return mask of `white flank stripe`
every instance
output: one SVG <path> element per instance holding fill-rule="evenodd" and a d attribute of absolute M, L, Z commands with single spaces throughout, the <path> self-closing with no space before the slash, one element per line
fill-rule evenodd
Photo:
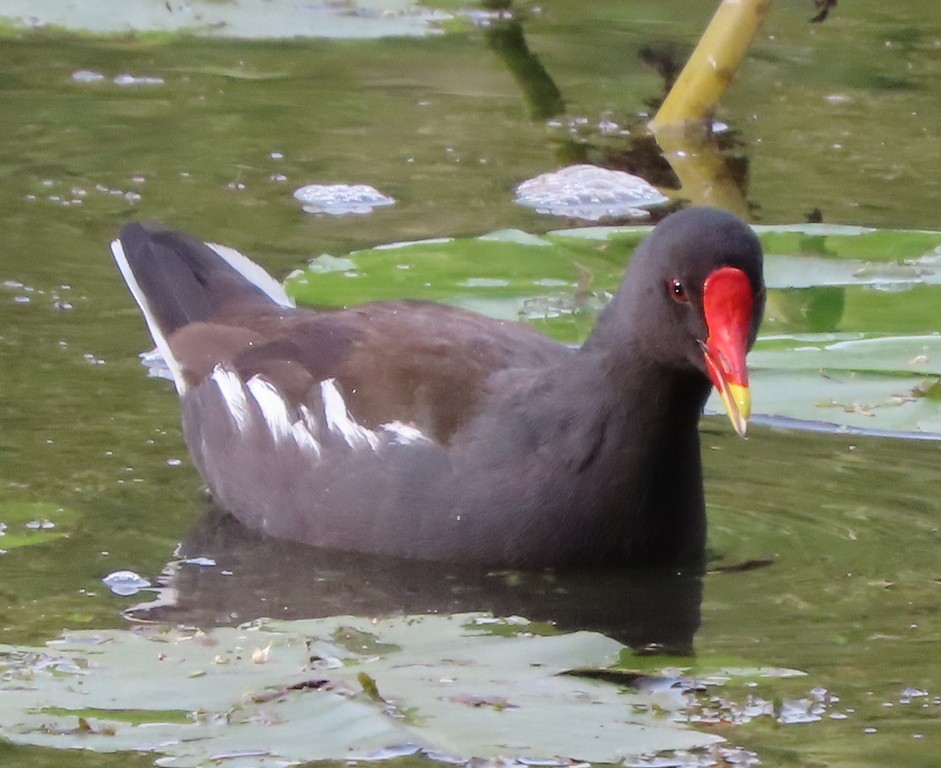
<path fill-rule="evenodd" d="M 293 429 L 286 403 L 277 388 L 270 382 L 258 376 L 253 376 L 247 383 L 247 387 L 257 403 L 273 437 L 277 440 L 293 437 Z"/>
<path fill-rule="evenodd" d="M 308 432 L 315 435 L 319 428 L 316 419 L 314 415 L 307 406 L 302 404 L 299 408 L 301 419 L 305 425 Z"/>
<path fill-rule="evenodd" d="M 267 294 L 270 298 L 281 306 L 293 308 L 296 304 L 285 292 L 281 284 L 259 265 L 231 247 L 213 243 L 206 243 L 211 248 L 231 266 L 250 282 Z"/>
<path fill-rule="evenodd" d="M 351 447 L 359 447 L 366 444 L 375 450 L 379 442 L 379 436 L 373 431 L 364 427 L 353 420 L 347 409 L 342 395 L 337 387 L 334 379 L 329 379 L 321 382 L 321 394 L 323 401 L 328 428 L 337 434 L 341 435 Z"/>
<path fill-rule="evenodd" d="M 399 421 L 394 421 L 382 425 L 381 429 L 393 435 L 392 442 L 397 444 L 406 445 L 429 440 L 419 429 Z"/>
<path fill-rule="evenodd" d="M 318 430 L 317 422 L 313 414 L 306 405 L 301 404 L 299 407 L 300 418 L 294 423 L 293 427 L 295 434 L 295 439 L 299 447 L 306 447 L 319 457 L 321 453 L 321 445 L 314 436 Z"/>
<path fill-rule="evenodd" d="M 310 451 L 316 457 L 321 456 L 321 446 L 308 429 L 304 421 L 298 420 L 292 426 L 292 432 L 294 440 L 299 448 Z"/>
<path fill-rule="evenodd" d="M 188 388 L 180 365 L 173 355 L 167 340 L 161 331 L 144 293 L 137 282 L 131 269 L 121 243 L 117 239 L 111 242 L 111 250 L 117 264 L 131 292 L 141 309 L 152 337 L 158 350 L 171 374 L 178 392 L 181 396 Z"/>
<path fill-rule="evenodd" d="M 225 369 L 221 365 L 217 365 L 212 372 L 211 377 L 225 400 L 227 407 L 239 430 L 244 430 L 247 424 L 249 416 L 249 407 L 244 387 L 238 375 Z"/>

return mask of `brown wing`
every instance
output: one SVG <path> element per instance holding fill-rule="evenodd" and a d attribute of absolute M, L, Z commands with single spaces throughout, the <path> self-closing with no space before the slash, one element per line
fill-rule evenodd
<path fill-rule="evenodd" d="M 372 429 L 395 420 L 415 427 L 443 444 L 473 415 L 489 392 L 490 376 L 505 369 L 543 366 L 571 354 L 571 350 L 523 324 L 496 320 L 453 307 L 425 302 L 380 302 L 331 313 L 277 308 L 268 312 L 214 317 L 212 322 L 192 323 L 174 332 L 168 340 L 191 385 L 200 382 L 219 362 L 233 367 L 245 381 L 258 374 L 272 382 L 293 405 L 309 402 L 321 380 L 336 379 L 352 416 L 361 424 Z"/>

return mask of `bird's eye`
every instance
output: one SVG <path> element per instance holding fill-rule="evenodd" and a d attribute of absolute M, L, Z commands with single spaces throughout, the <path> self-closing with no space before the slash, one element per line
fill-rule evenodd
<path fill-rule="evenodd" d="M 674 278 L 668 281 L 670 294 L 673 299 L 678 302 L 683 303 L 687 302 L 689 299 L 685 288 L 680 280 L 676 278 Z"/>

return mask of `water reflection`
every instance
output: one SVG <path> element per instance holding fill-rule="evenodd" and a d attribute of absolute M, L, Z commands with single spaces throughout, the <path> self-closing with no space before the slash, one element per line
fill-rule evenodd
<path fill-rule="evenodd" d="M 294 619 L 342 615 L 384 616 L 400 614 L 488 611 L 497 616 L 520 615 L 535 621 L 551 621 L 561 630 L 587 629 L 602 632 L 639 651 L 691 656 L 694 636 L 700 624 L 702 581 L 698 575 L 671 572 L 629 571 L 568 573 L 474 572 L 463 567 L 319 550 L 261 536 L 248 530 L 229 515 L 208 504 L 199 522 L 190 530 L 160 579 L 162 588 L 156 600 L 136 606 L 127 613 L 134 619 L 211 626 L 235 624 L 263 616 Z M 183 561 L 204 557 L 213 567 Z"/>
<path fill-rule="evenodd" d="M 689 123 L 680 128 L 647 126 L 643 115 L 636 114 L 629 118 L 630 125 L 623 128 L 606 117 L 597 123 L 581 116 L 563 119 L 566 109 L 564 97 L 549 72 L 528 48 L 522 24 L 513 18 L 492 22 L 484 31 L 488 45 L 504 65 L 519 87 L 533 120 L 550 120 L 548 126 L 563 132 L 556 149 L 556 160 L 563 165 L 591 164 L 610 170 L 627 172 L 649 182 L 674 199 L 724 208 L 749 219 L 751 208 L 746 198 L 748 164 L 741 152 L 735 132 L 724 125 Z M 683 63 L 683 58 L 673 47 L 653 41 L 640 47 L 638 57 L 664 79 L 664 95 L 669 92 Z M 556 215 L 587 219 L 578 209 L 564 210 L 551 210 Z M 664 98 L 657 93 L 645 101 L 655 110 Z M 607 220 L 616 220 L 632 216 L 611 211 L 603 217 Z M 670 211 L 666 209 L 655 215 L 658 219 Z"/>
<path fill-rule="evenodd" d="M 484 31 L 486 41 L 488 46 L 500 60 L 521 89 L 533 120 L 544 120 L 563 113 L 565 109 L 565 104 L 561 93 L 552 78 L 536 56 L 529 49 L 524 36 L 522 25 L 517 20 L 505 19 L 490 24 Z"/>

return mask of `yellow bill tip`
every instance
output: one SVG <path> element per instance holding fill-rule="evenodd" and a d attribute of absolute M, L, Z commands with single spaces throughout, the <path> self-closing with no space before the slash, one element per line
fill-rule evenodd
<path fill-rule="evenodd" d="M 747 421 L 751 412 L 751 402 L 750 391 L 747 385 L 742 385 L 726 382 L 720 391 L 721 397 L 729 418 L 735 430 L 739 436 L 745 436 L 747 429 Z"/>

